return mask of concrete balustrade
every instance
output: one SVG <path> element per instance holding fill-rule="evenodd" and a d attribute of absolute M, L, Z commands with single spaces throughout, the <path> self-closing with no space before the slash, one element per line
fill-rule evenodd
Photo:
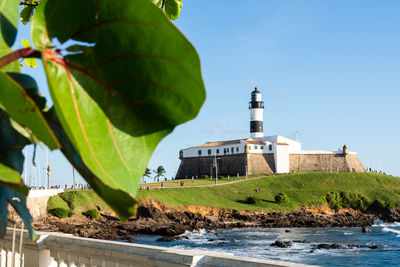
<path fill-rule="evenodd" d="M 280 266 L 306 266 L 306 265 L 283 262 L 256 259 L 233 256 L 232 254 L 198 250 L 185 250 L 127 243 L 123 242 L 92 239 L 77 237 L 67 234 L 55 233 L 37 232 L 39 238 L 35 241 L 30 240 L 25 230 L 24 233 L 22 256 L 16 251 L 14 257 L 12 252 L 13 242 L 12 229 L 8 229 L 4 239 L 0 239 L 0 267 L 24 266 L 28 267 L 63 266 L 93 266 L 106 267 L 110 266 L 119 267 L 181 267 L 185 266 L 190 267 L 253 267 Z M 18 229 L 15 240 L 15 247 L 19 247 L 19 242 L 20 232 Z M 15 265 L 11 265 L 14 260 Z"/>

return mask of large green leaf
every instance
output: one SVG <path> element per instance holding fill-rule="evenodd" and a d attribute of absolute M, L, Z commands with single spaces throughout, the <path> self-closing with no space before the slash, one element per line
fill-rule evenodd
<path fill-rule="evenodd" d="M 11 46 L 14 44 L 17 35 L 18 15 L 19 1 L 13 0 L 0 0 L 0 27 L 1 31 L 0 40 L 0 58 L 12 52 Z M 15 61 L 2 68 L 3 71 L 8 71 L 19 72 L 19 62 Z"/>
<path fill-rule="evenodd" d="M 16 73 L 5 73 L 0 71 L 0 82 L 1 86 L 0 95 L 0 107 L 4 109 L 9 115 L 12 118 L 20 124 L 24 126 L 35 135 L 38 139 L 42 141 L 51 149 L 59 148 L 58 141 L 44 118 L 41 111 L 45 107 L 42 99 L 38 94 L 37 86 L 35 80 L 28 75 Z M 31 97 L 35 97 L 39 105 L 39 107 Z"/>
<path fill-rule="evenodd" d="M 58 119 L 54 107 L 45 113 L 46 118 L 60 142 L 62 146 L 61 150 L 66 157 L 80 174 L 81 174 L 96 192 L 101 197 L 108 203 L 110 207 L 117 211 L 118 214 L 135 214 L 137 201 L 131 198 L 127 192 L 110 188 L 101 181 L 85 164 L 80 156 L 71 143 L 63 129 Z M 120 217 L 125 219 L 125 217 Z"/>
<path fill-rule="evenodd" d="M 98 1 L 94 0 L 80 1 L 44 0 L 36 11 L 32 24 L 32 38 L 35 48 L 42 50 L 43 60 L 55 109 L 64 131 L 90 171 L 101 180 L 103 186 L 115 191 L 105 191 L 105 194 L 112 194 L 117 190 L 123 191 L 132 200 L 136 194 L 138 183 L 156 146 L 162 138 L 172 131 L 174 127 L 195 117 L 205 99 L 205 90 L 201 75 L 199 58 L 194 48 L 187 40 L 154 4 L 147 0 Z M 83 50 L 60 58 L 50 47 L 52 38 L 57 38 L 61 44 L 69 40 L 78 41 Z M 132 212 L 116 210 L 122 219 L 130 216 Z"/>
<path fill-rule="evenodd" d="M 8 207 L 9 202 L 19 214 L 32 235 L 34 235 L 32 228 L 30 224 L 32 218 L 26 206 L 26 200 L 25 198 L 28 194 L 28 188 L 24 185 L 20 176 L 23 169 L 24 157 L 22 153 L 22 149 L 30 141 L 18 133 L 12 126 L 9 118 L 5 112 L 0 109 L 0 237 L 4 235 L 4 232 L 7 225 Z"/>
<path fill-rule="evenodd" d="M 24 160 L 22 152 L 23 147 L 31 142 L 27 139 L 16 131 L 12 126 L 11 122 L 8 116 L 4 111 L 0 109 L 0 184 L 4 184 L 11 187 L 15 190 L 22 194 L 27 195 L 28 193 L 28 189 L 29 188 L 25 187 L 19 174 L 22 173 Z"/>

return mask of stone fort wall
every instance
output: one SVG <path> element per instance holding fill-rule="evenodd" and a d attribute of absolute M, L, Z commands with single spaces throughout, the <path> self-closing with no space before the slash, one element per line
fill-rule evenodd
<path fill-rule="evenodd" d="M 342 154 L 290 154 L 289 156 L 290 164 L 290 172 L 303 171 L 330 171 L 332 165 L 332 171 L 337 172 L 365 172 L 365 170 L 357 155 L 349 154 L 346 155 Z"/>
<path fill-rule="evenodd" d="M 329 172 L 332 164 L 332 171 L 337 172 L 366 172 L 357 155 L 349 154 L 289 154 L 290 172 L 303 171 L 314 171 Z M 224 176 L 235 176 L 238 174 L 242 176 L 246 175 L 246 165 L 248 175 L 266 173 L 275 173 L 275 162 L 273 154 L 242 153 L 231 155 L 220 155 L 218 161 L 218 174 Z M 175 178 L 191 178 L 192 176 L 200 178 L 203 175 L 214 176 L 213 169 L 213 164 L 214 156 L 204 157 L 182 158 L 180 166 Z"/>
<path fill-rule="evenodd" d="M 192 176 L 200 178 L 203 175 L 213 176 L 213 166 L 214 156 L 208 156 L 206 157 L 202 157 L 182 158 L 180 166 L 176 175 L 176 178 L 191 178 Z M 239 174 L 240 176 L 245 175 L 245 167 L 247 163 L 247 158 L 245 152 L 240 154 L 228 155 L 224 155 L 218 156 L 218 171 L 219 175 L 231 175 L 231 176 Z"/>

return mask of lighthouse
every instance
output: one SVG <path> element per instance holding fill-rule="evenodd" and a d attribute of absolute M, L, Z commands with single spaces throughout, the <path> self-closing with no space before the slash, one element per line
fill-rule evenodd
<path fill-rule="evenodd" d="M 250 118 L 250 138 L 259 138 L 264 136 L 263 133 L 263 117 L 264 103 L 262 100 L 261 96 L 261 92 L 259 92 L 256 86 L 254 90 L 251 94 L 251 102 L 249 102 Z"/>

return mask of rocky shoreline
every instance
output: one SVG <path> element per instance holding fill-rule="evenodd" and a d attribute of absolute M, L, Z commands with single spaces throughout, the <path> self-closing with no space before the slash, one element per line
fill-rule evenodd
<path fill-rule="evenodd" d="M 360 227 L 360 231 L 363 226 L 371 226 L 375 220 L 381 220 L 388 222 L 400 221 L 400 209 L 395 209 L 381 214 L 363 213 L 351 210 L 342 210 L 336 213 L 328 208 L 308 209 L 301 209 L 297 211 L 287 212 L 235 211 L 212 208 L 198 207 L 189 207 L 182 209 L 168 207 L 152 200 L 139 205 L 136 217 L 122 223 L 113 215 L 109 212 L 100 210 L 101 217 L 94 219 L 89 219 L 83 216 L 60 219 L 50 215 L 33 223 L 34 227 L 37 231 L 62 232 L 82 237 L 111 240 L 128 240 L 134 243 L 134 236 L 143 234 L 164 236 L 158 241 L 170 241 L 176 239 L 186 231 L 202 229 L 210 230 L 249 227 L 280 228 L 307 227 Z"/>

